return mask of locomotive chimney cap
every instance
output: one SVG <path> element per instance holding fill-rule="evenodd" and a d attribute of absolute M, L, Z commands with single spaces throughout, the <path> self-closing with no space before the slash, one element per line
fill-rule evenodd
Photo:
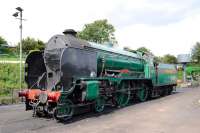
<path fill-rule="evenodd" d="M 75 36 L 76 36 L 77 32 L 75 30 L 71 29 L 68 29 L 64 30 L 63 34 L 67 35 L 68 34 Z"/>

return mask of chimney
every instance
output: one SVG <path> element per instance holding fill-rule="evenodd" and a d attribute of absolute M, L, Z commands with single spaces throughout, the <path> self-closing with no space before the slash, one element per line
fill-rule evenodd
<path fill-rule="evenodd" d="M 76 37 L 77 32 L 75 30 L 71 29 L 67 29 L 65 30 L 64 30 L 63 34 L 66 35 L 72 35 Z"/>

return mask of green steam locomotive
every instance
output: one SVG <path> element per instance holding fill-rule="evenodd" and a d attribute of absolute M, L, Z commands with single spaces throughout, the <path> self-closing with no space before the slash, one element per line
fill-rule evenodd
<path fill-rule="evenodd" d="M 177 71 L 175 65 L 169 64 L 159 64 L 154 61 L 152 55 L 147 54 L 135 51 L 131 52 L 124 50 L 117 49 L 77 39 L 75 30 L 64 30 L 64 35 L 56 35 L 52 37 L 46 45 L 44 51 L 35 51 L 29 54 L 26 60 L 25 79 L 29 89 L 19 93 L 20 96 L 24 96 L 26 100 L 26 110 L 33 109 L 35 115 L 48 114 L 52 114 L 57 120 L 66 120 L 70 118 L 82 107 L 89 106 L 96 112 L 102 112 L 106 106 L 110 106 L 123 107 L 134 101 L 134 100 L 145 101 L 149 98 L 162 96 L 170 94 L 176 86 L 177 76 Z"/>

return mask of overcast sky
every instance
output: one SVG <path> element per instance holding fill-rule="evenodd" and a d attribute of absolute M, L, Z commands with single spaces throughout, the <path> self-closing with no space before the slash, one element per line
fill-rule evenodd
<path fill-rule="evenodd" d="M 148 48 L 156 55 L 173 54 L 175 55 L 183 53 L 189 53 L 195 42 L 200 41 L 200 0 L 1 0 L 0 3 L 1 6 L 0 11 L 0 36 L 3 36 L 11 45 L 16 44 L 19 40 L 19 21 L 12 16 L 17 6 L 21 6 L 24 10 L 24 18 L 28 20 L 23 22 L 23 37 L 31 36 L 46 42 L 55 34 L 61 34 L 64 29 L 71 28 L 77 30 L 81 30 L 84 25 L 98 19 L 108 19 L 109 23 L 113 24 L 116 29 L 115 34 L 120 47 L 128 46 L 133 49 L 143 46 Z"/>

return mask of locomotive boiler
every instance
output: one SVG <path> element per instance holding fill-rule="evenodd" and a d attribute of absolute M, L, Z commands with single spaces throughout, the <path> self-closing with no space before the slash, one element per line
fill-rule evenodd
<path fill-rule="evenodd" d="M 145 101 L 149 98 L 154 97 L 163 96 L 171 93 L 176 84 L 177 74 L 176 68 L 174 65 L 166 64 L 159 64 L 154 61 L 152 55 L 147 54 L 135 51 L 131 52 L 89 42 L 80 39 L 76 37 L 76 32 L 70 29 L 63 31 L 64 35 L 56 35 L 51 38 L 45 46 L 45 51 L 32 51 L 27 57 L 25 71 L 25 80 L 29 88 L 19 93 L 20 96 L 24 96 L 26 100 L 26 110 L 33 109 L 34 115 L 52 115 L 59 120 L 66 120 L 72 117 L 76 111 L 80 109 L 79 107 L 89 106 L 96 112 L 102 112 L 107 105 L 121 107 L 123 107 L 135 100 Z"/>

